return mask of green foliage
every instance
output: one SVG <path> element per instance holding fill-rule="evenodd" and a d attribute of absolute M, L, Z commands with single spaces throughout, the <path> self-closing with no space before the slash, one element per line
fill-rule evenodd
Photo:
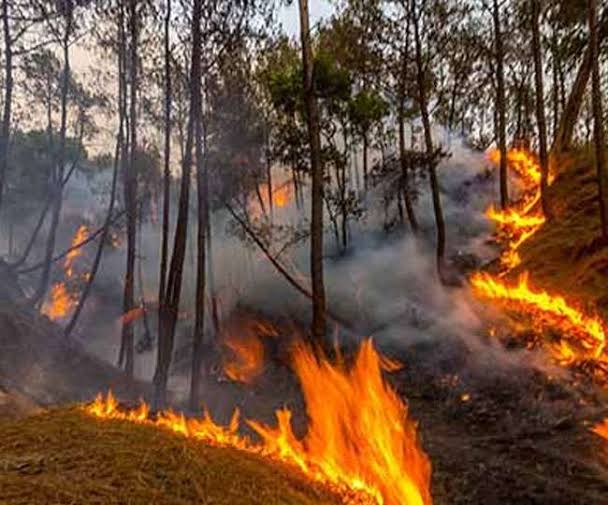
<path fill-rule="evenodd" d="M 378 92 L 365 90 L 356 94 L 349 102 L 348 106 L 349 116 L 355 130 L 360 135 L 366 135 L 370 128 L 374 125 L 382 121 L 389 113 L 389 105 Z"/>

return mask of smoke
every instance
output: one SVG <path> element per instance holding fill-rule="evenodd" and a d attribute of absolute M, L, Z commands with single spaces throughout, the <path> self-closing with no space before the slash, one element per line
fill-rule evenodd
<path fill-rule="evenodd" d="M 350 247 L 346 255 L 339 256 L 327 218 L 325 241 L 325 282 L 328 305 L 332 313 L 349 322 L 349 335 L 372 337 L 381 345 L 405 349 L 414 345 L 450 340 L 466 348 L 478 359 L 510 364 L 514 357 L 480 339 L 483 328 L 477 305 L 465 284 L 461 287 L 443 287 L 437 277 L 434 254 L 435 228 L 431 197 L 427 179 L 420 181 L 420 194 L 415 206 L 422 233 L 417 238 L 401 227 L 388 232 L 381 230 L 384 213 L 378 188 L 371 188 L 363 202 L 366 211 L 364 219 L 349 224 Z M 310 302 L 288 284 L 254 245 L 247 244 L 236 234 L 233 220 L 226 211 L 219 209 L 212 215 L 212 241 L 213 275 L 220 316 L 226 320 L 240 306 L 272 318 L 283 317 L 305 325 L 310 319 Z M 448 256 L 456 257 L 468 254 L 479 264 L 491 258 L 496 253 L 485 243 L 491 230 L 483 213 L 495 193 L 496 183 L 483 153 L 473 151 L 453 136 L 445 147 L 451 154 L 438 165 L 442 202 L 448 236 Z M 126 261 L 124 240 L 118 248 L 107 247 L 95 283 L 95 288 L 83 313 L 75 335 L 90 352 L 105 361 L 115 363 L 120 349 L 122 305 L 122 284 Z M 102 223 L 107 208 L 111 171 L 106 170 L 92 174 L 75 173 L 65 190 L 64 220 L 57 250 L 67 247 L 72 233 L 82 221 L 90 223 L 93 230 Z M 149 324 L 152 338 L 156 333 L 155 307 L 158 287 L 160 223 L 147 220 L 142 225 L 137 255 L 142 264 L 143 290 L 137 277 L 136 300 L 145 299 L 149 309 Z M 188 345 L 191 340 L 195 293 L 196 251 L 194 240 L 196 233 L 195 204 L 193 200 L 185 265 L 181 312 L 178 324 L 175 362 L 187 360 Z M 287 191 L 289 202 L 274 209 L 275 225 L 306 229 L 309 204 L 305 186 L 303 210 L 297 210 L 293 191 Z M 305 240 L 281 253 L 279 260 L 307 288 L 309 243 Z M 152 378 L 156 362 L 154 346 L 136 355 L 136 376 L 144 381 Z M 178 373 L 171 378 L 172 390 L 185 390 L 188 378 Z M 290 187 L 289 179 L 282 167 L 274 167 L 274 187 L 284 181 Z M 137 342 L 144 338 L 144 326 L 140 320 L 136 326 Z M 92 259 L 97 242 L 86 247 L 86 254 Z M 446 138 L 445 133 L 437 129 L 435 138 Z M 172 201 L 172 219 L 174 223 L 176 204 Z M 207 328 L 212 326 L 208 317 Z"/>

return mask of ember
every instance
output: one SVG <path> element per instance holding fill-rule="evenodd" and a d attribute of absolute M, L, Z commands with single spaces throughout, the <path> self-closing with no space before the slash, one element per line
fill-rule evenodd
<path fill-rule="evenodd" d="M 293 356 L 294 369 L 302 385 L 309 421 L 308 433 L 301 440 L 296 438 L 291 428 L 291 413 L 287 408 L 276 411 L 278 425 L 274 427 L 252 420 L 246 421 L 262 439 L 260 444 L 238 434 L 239 414 L 236 409 L 228 426 L 216 424 L 206 411 L 202 419 L 190 419 L 171 411 L 160 412 L 155 419 L 149 418 L 149 409 L 143 402 L 137 410 L 127 411 L 120 408 L 110 392 L 105 398 L 101 395 L 84 409 L 90 414 L 99 417 L 154 425 L 215 445 L 232 447 L 280 460 L 296 467 L 312 479 L 330 485 L 352 499 L 353 491 L 357 496 L 357 503 L 373 503 L 391 505 L 430 505 L 430 462 L 418 443 L 416 424 L 409 418 L 407 408 L 382 377 L 382 359 L 369 340 L 362 344 L 351 368 L 341 362 L 333 363 L 324 358 L 318 359 L 309 347 L 302 345 L 296 347 Z"/>

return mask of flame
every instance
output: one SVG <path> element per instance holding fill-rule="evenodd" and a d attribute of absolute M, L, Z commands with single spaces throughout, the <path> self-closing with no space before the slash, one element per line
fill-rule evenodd
<path fill-rule="evenodd" d="M 228 426 L 217 425 L 206 411 L 202 419 L 191 419 L 171 411 L 160 412 L 155 419 L 150 418 L 148 408 L 143 402 L 138 409 L 131 411 L 122 410 L 110 392 L 106 398 L 99 394 L 93 403 L 85 407 L 85 411 L 94 416 L 154 425 L 213 445 L 226 446 L 256 453 L 294 466 L 310 478 L 330 486 L 342 494 L 346 503 L 363 503 L 383 505 L 431 505 L 430 488 L 430 462 L 417 441 L 417 426 L 409 417 L 407 409 L 397 394 L 382 378 L 382 359 L 369 340 L 362 344 L 351 367 L 342 360 L 332 364 L 325 356 L 318 357 L 307 345 L 297 345 L 293 354 L 293 366 L 302 386 L 309 421 L 307 434 L 300 440 L 294 435 L 291 425 L 291 412 L 285 408 L 276 411 L 277 425 L 273 427 L 254 420 L 248 420 L 247 424 L 259 435 L 261 442 L 255 442 L 239 434 L 239 413 L 236 409 Z"/>
<path fill-rule="evenodd" d="M 527 312 L 535 319 L 535 323 L 542 324 L 559 329 L 564 334 L 578 339 L 578 343 L 594 358 L 599 358 L 605 349 L 606 337 L 603 323 L 600 318 L 594 315 L 588 315 L 568 303 L 562 296 L 550 294 L 543 290 L 534 290 L 529 284 L 527 271 L 519 276 L 517 284 L 510 286 L 498 279 L 486 273 L 476 273 L 471 278 L 471 283 L 475 291 L 479 296 L 490 299 L 501 300 L 520 310 Z M 569 346 L 566 357 L 573 349 Z"/>
<path fill-rule="evenodd" d="M 480 297 L 502 301 L 510 309 L 525 313 L 531 317 L 536 329 L 542 331 L 544 327 L 554 328 L 567 338 L 563 338 L 549 346 L 549 350 L 557 363 L 568 366 L 582 360 L 592 360 L 606 362 L 608 358 L 604 354 L 606 343 L 606 336 L 603 322 L 596 314 L 589 314 L 568 302 L 564 297 L 539 289 L 535 289 L 530 286 L 528 273 L 523 271 L 515 285 L 509 285 L 500 278 L 521 263 L 521 258 L 518 250 L 522 244 L 536 233 L 545 224 L 545 219 L 537 205 L 540 199 L 540 168 L 531 154 L 523 150 L 509 150 L 508 155 L 509 166 L 518 174 L 522 182 L 523 191 L 519 200 L 510 209 L 498 210 L 492 206 L 486 211 L 486 215 L 497 224 L 499 238 L 503 241 L 505 248 L 501 256 L 501 264 L 505 270 L 500 276 L 493 276 L 486 273 L 476 273 L 470 279 L 475 293 Z M 497 163 L 501 154 L 495 149 L 487 153 L 490 160 Z M 549 184 L 553 183 L 553 177 L 549 176 Z"/>
<path fill-rule="evenodd" d="M 82 246 L 77 248 L 73 249 L 68 252 L 64 264 L 64 270 L 67 278 L 71 278 L 74 274 L 73 267 L 74 262 L 78 257 L 82 255 Z M 81 225 L 77 230 L 71 241 L 71 248 L 74 247 L 83 242 L 87 239 L 89 233 L 88 229 L 85 225 Z"/>
<path fill-rule="evenodd" d="M 599 423 L 593 427 L 591 431 L 592 431 L 607 441 L 608 441 L 608 418 L 606 418 L 600 423 Z"/>
<path fill-rule="evenodd" d="M 540 190 L 541 170 L 533 155 L 524 149 L 510 149 L 507 154 L 508 165 L 519 177 L 522 188 L 522 194 L 519 200 L 507 209 L 501 210 L 492 205 L 486 211 L 486 216 L 496 224 L 499 238 L 506 245 L 505 250 L 501 256 L 501 264 L 507 272 L 520 265 L 521 259 L 518 251 L 522 244 L 537 232 L 545 222 L 545 218 L 537 205 L 540 199 Z M 500 151 L 492 148 L 488 153 L 489 160 L 497 164 L 500 160 Z M 553 181 L 551 176 L 549 182 Z"/>
<path fill-rule="evenodd" d="M 50 298 L 44 303 L 42 311 L 46 315 L 53 320 L 66 318 L 71 312 L 78 300 L 77 289 L 79 278 L 87 281 L 89 274 L 84 272 L 80 277 L 76 275 L 74 268 L 75 261 L 82 255 L 82 247 L 75 247 L 87 239 L 89 232 L 88 227 L 81 225 L 77 230 L 71 241 L 70 249 L 67 254 L 63 264 L 65 282 L 58 282 L 53 284 L 50 293 Z"/>
<path fill-rule="evenodd" d="M 287 207 L 293 199 L 293 186 L 287 181 L 272 188 L 272 204 L 275 209 L 281 209 Z M 270 205 L 268 195 L 268 183 L 260 183 L 257 190 L 263 203 L 263 208 L 268 212 Z M 264 213 L 258 197 L 255 197 L 250 204 L 250 213 L 253 218 L 260 218 Z"/>
<path fill-rule="evenodd" d="M 43 311 L 47 316 L 53 320 L 62 319 L 68 316 L 73 304 L 72 298 L 66 287 L 65 283 L 61 282 L 57 282 L 51 288 L 50 297 L 50 301 L 44 305 Z"/>
<path fill-rule="evenodd" d="M 268 336 L 277 334 L 271 328 L 263 323 L 255 321 L 250 323 L 249 320 L 246 324 L 232 325 L 225 325 L 222 329 L 222 339 L 224 344 L 229 352 L 224 358 L 224 373 L 233 381 L 245 383 L 251 383 L 254 379 L 260 375 L 264 367 L 264 345 L 260 337 Z"/>
<path fill-rule="evenodd" d="M 132 309 L 122 315 L 120 319 L 123 324 L 128 324 L 137 320 L 141 319 L 144 315 L 145 311 L 143 306 L 139 306 Z"/>

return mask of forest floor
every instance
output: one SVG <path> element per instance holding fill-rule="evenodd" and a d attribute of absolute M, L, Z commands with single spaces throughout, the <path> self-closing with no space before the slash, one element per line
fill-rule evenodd
<path fill-rule="evenodd" d="M 505 350 L 480 336 L 479 346 L 448 337 L 433 341 L 383 346 L 382 351 L 405 366 L 386 377 L 407 402 L 412 417 L 418 422 L 422 444 L 432 463 L 432 494 L 435 505 L 606 505 L 608 498 L 608 444 L 589 430 L 594 424 L 608 415 L 608 393 L 583 375 L 573 375 L 550 365 L 539 353 L 516 348 Z M 210 503 L 238 505 L 338 503 L 336 498 L 287 469 L 232 450 L 210 448 L 153 428 L 86 418 L 74 408 L 63 408 L 16 421 L 0 420 L 0 503 L 10 505 L 36 503 Z M 149 397 L 149 385 L 143 384 L 128 392 L 121 373 L 64 342 L 52 324 L 4 304 L 0 313 L 0 418 L 38 412 L 39 405 L 91 400 L 95 393 L 112 388 L 120 398 Z M 555 218 L 522 246 L 520 271 L 531 270 L 535 283 L 545 289 L 567 294 L 597 305 L 603 316 L 608 316 L 608 250 L 597 243 L 599 226 L 594 175 L 583 155 L 572 159 L 550 188 Z M 305 407 L 297 382 L 288 365 L 287 343 L 272 344 L 263 373 L 250 385 L 237 384 L 214 374 L 204 386 L 206 404 L 219 422 L 227 422 L 234 408 L 239 406 L 243 418 L 255 418 L 272 424 L 276 408 L 287 406 L 294 412 L 294 432 L 302 434 L 306 426 Z"/>

